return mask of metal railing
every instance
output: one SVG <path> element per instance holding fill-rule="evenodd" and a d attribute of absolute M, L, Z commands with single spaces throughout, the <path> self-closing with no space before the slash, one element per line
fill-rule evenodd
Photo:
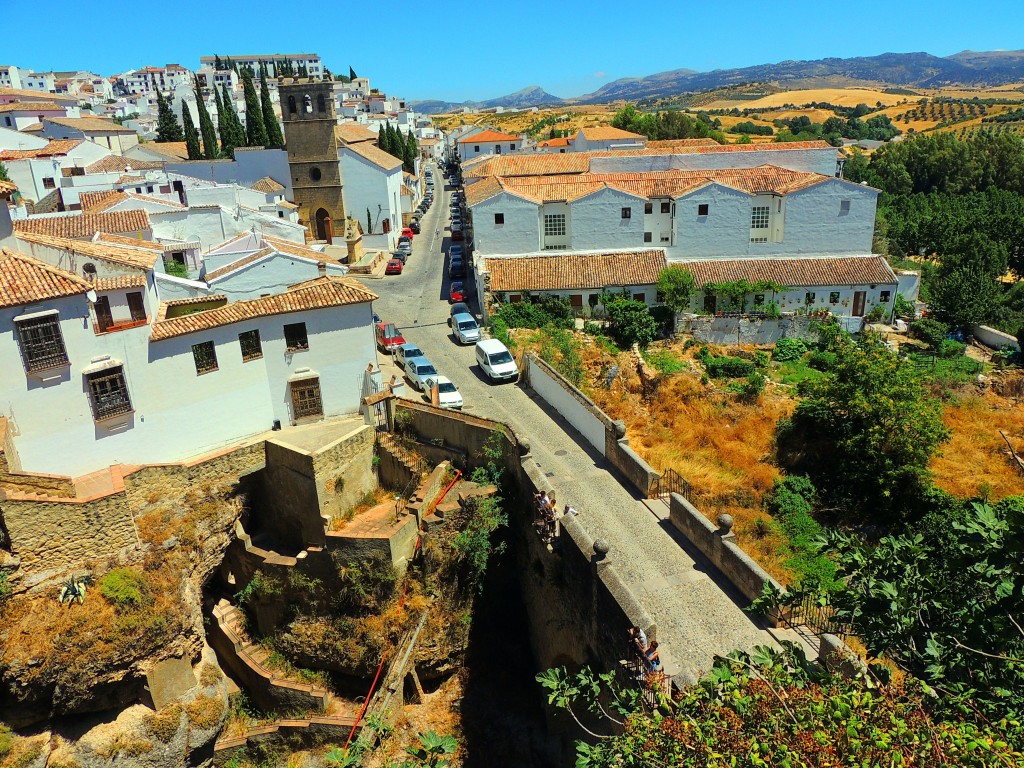
<path fill-rule="evenodd" d="M 779 611 L 779 623 L 793 630 L 798 630 L 805 628 L 815 635 L 832 634 L 844 640 L 852 634 L 851 627 L 835 618 L 835 609 L 818 595 L 808 594 L 795 604 L 782 606 Z"/>
<path fill-rule="evenodd" d="M 664 496 L 668 496 L 673 493 L 677 493 L 688 499 L 691 498 L 691 486 L 686 480 L 673 469 L 667 469 L 662 472 L 657 482 L 653 484 L 649 493 L 649 498 L 659 498 Z"/>

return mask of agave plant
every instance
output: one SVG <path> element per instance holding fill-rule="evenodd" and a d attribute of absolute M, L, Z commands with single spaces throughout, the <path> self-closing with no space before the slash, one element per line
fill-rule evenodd
<path fill-rule="evenodd" d="M 87 585 L 89 581 L 89 577 L 76 578 L 72 576 L 65 583 L 60 590 L 58 598 L 60 603 L 70 605 L 77 601 L 79 604 L 83 604 L 85 598 Z"/>

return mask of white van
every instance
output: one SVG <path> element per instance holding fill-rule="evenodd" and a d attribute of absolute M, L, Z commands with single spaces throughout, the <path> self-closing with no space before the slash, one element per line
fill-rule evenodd
<path fill-rule="evenodd" d="M 491 381 L 502 381 L 515 380 L 520 373 L 511 354 L 502 342 L 496 339 L 485 339 L 477 342 L 475 349 L 477 363 Z"/>

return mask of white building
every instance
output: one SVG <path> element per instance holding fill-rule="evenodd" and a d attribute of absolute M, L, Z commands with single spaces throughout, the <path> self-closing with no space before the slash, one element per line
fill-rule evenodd
<path fill-rule="evenodd" d="M 37 72 L 29 71 L 22 78 L 23 88 L 32 91 L 39 91 L 47 93 L 56 93 L 57 89 L 55 72 Z"/>
<path fill-rule="evenodd" d="M 496 155 L 513 153 L 522 148 L 523 144 L 523 137 L 491 130 L 484 130 L 457 139 L 458 156 L 463 161 L 486 155 Z"/>
<path fill-rule="evenodd" d="M 172 91 L 183 85 L 191 86 L 193 73 L 187 69 L 177 64 L 168 64 L 163 67 L 153 67 L 149 66 L 136 70 L 131 70 L 117 76 L 118 83 L 127 94 L 147 94 Z"/>
<path fill-rule="evenodd" d="M 96 259 L 79 258 L 75 274 L 6 248 L 0 254 L 0 362 L 0 405 L 14 435 L 12 465 L 25 471 L 80 476 L 112 465 L 174 462 L 239 442 L 281 423 L 305 422 L 358 411 L 363 370 L 376 359 L 372 328 L 372 292 L 348 278 L 322 276 L 294 285 L 282 294 L 229 303 L 224 296 L 158 303 L 152 271 L 124 269 L 119 276 L 99 276 Z"/>
<path fill-rule="evenodd" d="M 21 89 L 24 87 L 23 82 L 23 78 L 32 71 L 10 65 L 0 66 L 0 88 L 6 88 Z"/>
<path fill-rule="evenodd" d="M 288 62 L 296 73 L 303 66 L 310 77 L 321 78 L 324 72 L 322 61 L 318 54 L 312 53 L 297 53 L 295 54 L 277 54 L 226 56 L 200 56 L 201 67 L 214 69 L 219 57 L 222 64 L 229 60 L 240 68 L 249 67 L 255 72 L 259 72 L 261 62 L 266 65 L 270 78 L 279 76 L 278 69 L 282 63 Z"/>
<path fill-rule="evenodd" d="M 55 117 L 42 120 L 42 137 L 53 139 L 85 139 L 102 147 L 117 155 L 122 155 L 125 151 L 139 144 L 139 136 L 135 131 L 110 120 L 93 117 Z"/>
<path fill-rule="evenodd" d="M 79 108 L 60 103 L 50 102 L 27 101 L 25 102 L 14 102 L 0 105 L 0 126 L 18 131 L 22 131 L 47 119 L 69 117 L 75 118 L 80 117 Z"/>
<path fill-rule="evenodd" d="M 402 224 L 402 186 L 403 182 L 402 161 L 378 148 L 375 143 L 379 135 L 358 125 L 344 124 L 334 129 L 338 142 L 338 150 L 345 208 L 350 216 L 360 222 L 364 229 L 368 244 L 389 250 L 395 247 Z M 374 243 L 375 237 L 381 241 L 379 245 Z"/>
<path fill-rule="evenodd" d="M 13 149 L 0 148 L 0 162 L 4 163 L 10 178 L 18 187 L 22 195 L 29 200 L 39 201 L 63 185 L 65 169 L 83 167 L 101 160 L 110 155 L 107 151 L 90 142 L 79 139 L 50 141 L 25 134 L 14 134 L 20 138 L 18 145 L 35 144 L 31 148 Z M 6 143 L 6 135 L 0 129 L 0 143 Z"/>
<path fill-rule="evenodd" d="M 720 145 L 703 142 L 659 142 L 639 150 L 610 150 L 552 155 L 534 154 L 485 159 L 463 167 L 480 288 L 486 288 L 491 264 L 506 272 L 512 268 L 501 257 L 519 256 L 538 269 L 537 257 L 553 250 L 598 259 L 614 254 L 629 274 L 642 267 L 638 252 L 645 248 L 661 248 L 668 262 L 681 262 L 699 271 L 698 285 L 744 279 L 752 282 L 772 280 L 791 289 L 771 299 L 785 311 L 800 308 L 831 310 L 838 314 L 860 316 L 893 300 L 897 280 L 880 257 L 871 255 L 878 190 L 835 178 L 836 150 L 823 142 L 759 145 Z M 695 308 L 716 311 L 715 297 Z"/>

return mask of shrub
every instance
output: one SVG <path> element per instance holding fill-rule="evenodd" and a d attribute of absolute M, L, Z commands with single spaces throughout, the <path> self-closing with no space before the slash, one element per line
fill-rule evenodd
<path fill-rule="evenodd" d="M 797 475 L 775 480 L 774 486 L 765 496 L 765 506 L 788 539 L 789 556 L 787 563 L 798 575 L 798 581 L 808 580 L 815 581 L 827 588 L 835 579 L 835 568 L 831 561 L 816 550 L 815 539 L 824 531 L 812 515 L 817 496 L 816 488 L 807 477 Z"/>
<path fill-rule="evenodd" d="M 810 367 L 820 371 L 826 372 L 832 369 L 837 364 L 837 356 L 835 352 L 829 351 L 813 351 L 809 357 L 807 363 Z"/>
<path fill-rule="evenodd" d="M 120 610 L 131 610 L 140 608 L 149 602 L 148 589 L 145 577 L 139 572 L 130 568 L 115 568 L 108 573 L 100 580 L 100 591 L 104 598 Z"/>
<path fill-rule="evenodd" d="M 883 305 L 876 305 L 866 314 L 865 319 L 871 323 L 876 323 L 881 321 L 885 315 L 885 311 Z"/>
<path fill-rule="evenodd" d="M 761 395 L 765 388 L 767 379 L 764 374 L 760 371 L 755 370 L 748 375 L 740 390 L 740 394 L 745 400 L 754 401 Z"/>
<path fill-rule="evenodd" d="M 7 757 L 11 750 L 13 744 L 14 738 L 9 727 L 1 723 L 0 724 L 0 759 Z"/>
<path fill-rule="evenodd" d="M 651 349 L 646 352 L 644 356 L 647 362 L 662 373 L 668 375 L 678 373 L 686 369 L 686 363 L 670 350 L 664 349 Z"/>
<path fill-rule="evenodd" d="M 619 297 L 605 299 L 605 304 L 610 322 L 609 329 L 612 336 L 621 347 L 630 347 L 634 343 L 641 347 L 645 347 L 658 336 L 658 325 L 646 304 L 640 301 Z"/>
<path fill-rule="evenodd" d="M 764 368 L 768 365 L 770 358 L 769 354 L 764 351 L 757 351 L 754 355 L 754 361 L 755 365 L 759 368 Z"/>
<path fill-rule="evenodd" d="M 490 326 L 492 337 L 502 342 L 508 348 L 510 349 L 515 345 L 509 333 L 509 326 L 499 317 L 494 317 Z"/>
<path fill-rule="evenodd" d="M 12 596 L 13 590 L 8 579 L 6 572 L 0 572 L 0 605 L 1 605 Z"/>
<path fill-rule="evenodd" d="M 953 339 L 943 339 L 938 346 L 938 355 L 943 358 L 955 358 L 963 356 L 966 350 L 966 344 L 957 341 Z"/>
<path fill-rule="evenodd" d="M 738 378 L 747 377 L 755 372 L 755 366 L 753 362 L 739 358 L 723 356 L 724 357 L 709 357 L 704 360 L 708 375 L 714 378 Z"/>
<path fill-rule="evenodd" d="M 795 338 L 783 338 L 777 342 L 771 358 L 777 362 L 788 362 L 800 359 L 807 350 L 806 344 L 801 339 Z"/>
<path fill-rule="evenodd" d="M 933 350 L 937 350 L 949 331 L 949 327 L 944 323 L 933 318 L 926 317 L 918 320 L 911 324 L 910 329 L 911 333 L 914 337 L 923 341 Z"/>
<path fill-rule="evenodd" d="M 496 314 L 509 328 L 529 328 L 536 329 L 551 325 L 556 327 L 570 329 L 574 327 L 573 311 L 568 299 L 542 294 L 540 297 L 528 297 L 524 301 L 502 304 Z"/>

